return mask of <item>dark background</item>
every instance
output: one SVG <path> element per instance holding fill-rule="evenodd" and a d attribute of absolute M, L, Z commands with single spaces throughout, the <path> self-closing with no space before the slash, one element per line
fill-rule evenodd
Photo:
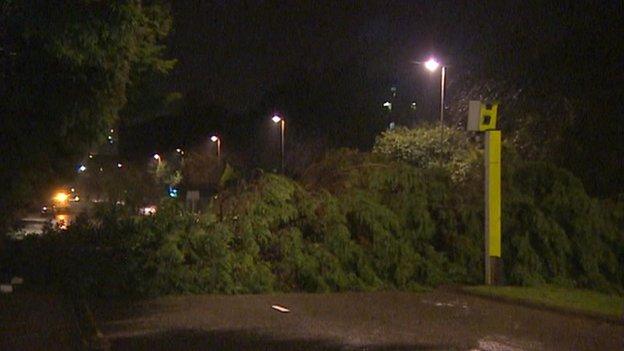
<path fill-rule="evenodd" d="M 623 167 L 622 157 L 624 153 L 622 124 L 624 92 L 622 28 L 622 3 L 618 1 L 571 2 L 521 1 L 435 1 L 295 2 L 177 1 L 172 4 L 174 27 L 169 39 L 169 56 L 179 60 L 171 74 L 154 83 L 158 87 L 182 93 L 182 97 L 162 112 L 160 117 L 139 123 L 131 122 L 123 129 L 127 137 L 122 143 L 122 153 L 143 157 L 153 151 L 205 145 L 207 136 L 215 131 L 223 136 L 224 154 L 239 165 L 272 167 L 276 164 L 277 130 L 267 119 L 276 111 L 287 118 L 288 162 L 292 169 L 331 147 L 370 148 L 376 135 L 393 121 L 406 125 L 436 121 L 439 113 L 439 71 L 431 74 L 412 62 L 434 56 L 448 66 L 445 115 L 447 125 L 461 125 L 466 117 L 466 107 L 468 99 L 498 99 L 501 103 L 501 125 L 506 134 L 513 133 L 525 114 L 539 115 L 533 145 L 552 138 L 568 140 L 551 152 L 550 158 L 579 175 L 594 193 L 622 192 L 621 178 L 617 174 Z M 592 184 L 605 170 L 613 172 L 606 184 Z M 381 106 L 386 101 L 393 101 L 393 115 L 389 115 Z M 407 108 L 413 101 L 418 105 L 415 110 Z"/>

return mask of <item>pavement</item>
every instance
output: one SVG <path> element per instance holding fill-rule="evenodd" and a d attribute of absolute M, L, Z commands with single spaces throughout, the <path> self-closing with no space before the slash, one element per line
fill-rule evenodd
<path fill-rule="evenodd" d="M 68 304 L 57 294 L 49 292 L 34 291 L 21 286 L 16 286 L 14 292 L 8 294 L 0 293 L 0 350 L 17 350 L 21 351 L 36 350 L 74 350 L 78 348 L 79 342 L 75 320 Z"/>
<path fill-rule="evenodd" d="M 93 306 L 99 327 L 110 342 L 112 350 L 401 350 L 490 350 L 508 351 L 535 350 L 624 350 L 624 326 L 612 323 L 500 302 L 443 290 L 426 293 L 384 292 L 366 293 L 236 295 L 211 295 L 180 296 L 122 303 L 99 302 Z"/>

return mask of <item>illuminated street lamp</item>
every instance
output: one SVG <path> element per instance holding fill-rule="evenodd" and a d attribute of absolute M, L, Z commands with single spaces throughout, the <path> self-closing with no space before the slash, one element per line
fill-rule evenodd
<path fill-rule="evenodd" d="M 446 71 L 447 66 L 440 64 L 435 58 L 431 57 L 426 62 L 422 63 L 427 70 L 433 73 L 439 68 L 441 67 L 441 79 L 440 102 L 440 123 L 444 122 L 443 121 L 444 109 L 445 83 L 445 79 Z"/>
<path fill-rule="evenodd" d="M 159 161 L 160 163 L 161 159 L 160 155 L 156 153 L 156 154 L 153 155 L 153 158 L 158 161 Z"/>
<path fill-rule="evenodd" d="M 433 72 L 437 70 L 440 65 L 434 58 L 430 58 L 429 60 L 424 63 L 425 68 L 431 72 Z"/>
<path fill-rule="evenodd" d="M 220 162 L 221 154 L 221 138 L 216 135 L 212 135 L 210 138 L 211 142 L 216 143 L 217 147 L 217 157 Z"/>
<path fill-rule="evenodd" d="M 66 207 L 68 203 L 69 197 L 67 193 L 63 191 L 59 191 L 53 196 L 53 200 L 56 206 L 59 207 Z"/>
<path fill-rule="evenodd" d="M 280 123 L 280 129 L 281 135 L 280 133 L 281 139 L 280 137 L 281 143 L 281 172 L 284 173 L 285 169 L 285 142 L 284 138 L 285 130 L 285 122 L 284 118 L 281 117 L 276 114 L 270 119 L 276 124 Z"/>

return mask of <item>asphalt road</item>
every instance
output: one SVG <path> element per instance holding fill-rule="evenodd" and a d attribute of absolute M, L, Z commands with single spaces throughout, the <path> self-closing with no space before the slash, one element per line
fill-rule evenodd
<path fill-rule="evenodd" d="M 78 333 L 75 320 L 67 302 L 54 293 L 48 292 L 38 292 L 28 291 L 21 287 L 16 287 L 16 291 L 10 294 L 0 294 L 0 350 L 13 350 L 17 351 L 40 350 L 52 351 L 57 350 L 74 350 L 79 348 Z"/>
<path fill-rule="evenodd" d="M 624 350 L 624 326 L 487 300 L 445 291 L 435 291 L 430 293 L 406 293 L 390 292 L 368 293 L 246 295 L 231 296 L 209 295 L 170 297 L 131 303 L 100 303 L 95 309 L 100 327 L 115 350 L 391 350 Z M 271 307 L 276 304 L 288 308 L 291 312 L 283 313 Z"/>

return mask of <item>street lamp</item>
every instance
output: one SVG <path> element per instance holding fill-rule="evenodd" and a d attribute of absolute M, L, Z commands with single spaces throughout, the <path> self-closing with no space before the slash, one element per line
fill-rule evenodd
<path fill-rule="evenodd" d="M 221 154 L 221 138 L 216 135 L 212 135 L 210 138 L 211 141 L 217 145 L 217 157 L 220 162 Z"/>
<path fill-rule="evenodd" d="M 56 206 L 59 207 L 67 207 L 69 199 L 69 195 L 64 191 L 59 191 L 53 196 L 53 200 Z"/>
<path fill-rule="evenodd" d="M 285 122 L 284 118 L 281 117 L 276 114 L 271 118 L 274 123 L 276 124 L 280 123 L 281 139 L 280 137 L 281 143 L 281 170 L 283 174 L 285 170 L 285 142 L 284 138 L 285 130 Z"/>
<path fill-rule="evenodd" d="M 423 63 L 425 68 L 431 72 L 435 72 L 441 66 L 441 82 L 440 103 L 440 123 L 443 123 L 444 107 L 445 86 L 445 82 L 446 68 L 448 67 L 441 64 L 434 58 L 432 57 L 427 60 L 427 61 Z"/>
<path fill-rule="evenodd" d="M 156 154 L 153 155 L 153 159 L 157 161 L 159 165 L 161 162 L 161 157 L 160 155 L 156 153 Z"/>

